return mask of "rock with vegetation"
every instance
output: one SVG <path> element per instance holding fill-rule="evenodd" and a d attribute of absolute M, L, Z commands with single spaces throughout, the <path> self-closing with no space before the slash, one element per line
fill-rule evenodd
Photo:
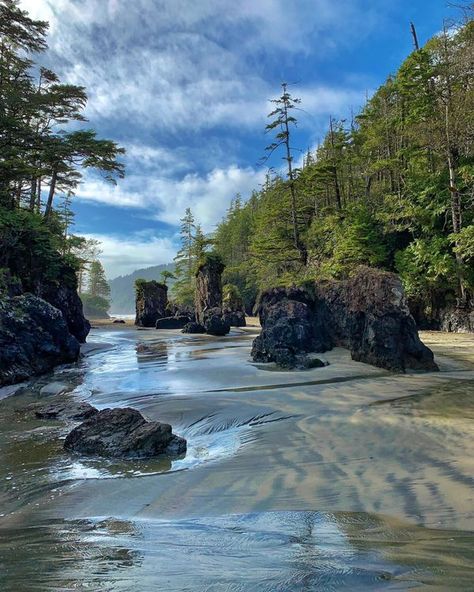
<path fill-rule="evenodd" d="M 245 310 L 243 301 L 238 287 L 232 284 L 227 284 L 223 286 L 223 315 L 226 322 L 234 327 L 246 327 Z"/>
<path fill-rule="evenodd" d="M 335 346 L 349 348 L 353 359 L 396 372 L 404 372 L 408 369 L 429 371 L 437 369 L 432 352 L 420 341 L 415 322 L 408 309 L 400 279 L 394 274 L 360 266 L 350 279 L 343 281 L 327 281 L 308 285 L 303 288 L 278 288 L 265 292 L 260 299 L 259 314 L 263 332 L 254 342 L 251 355 L 255 361 L 266 362 L 272 361 L 287 369 L 304 365 L 302 355 L 312 352 L 324 352 Z"/>
<path fill-rule="evenodd" d="M 204 312 L 211 309 L 222 309 L 223 298 L 221 277 L 225 267 L 220 257 L 213 253 L 206 253 L 203 257 L 198 266 L 196 274 L 195 302 L 196 318 L 199 323 L 204 324 Z"/>
<path fill-rule="evenodd" d="M 139 279 L 135 281 L 136 293 L 136 314 L 135 325 L 142 327 L 155 327 L 158 320 L 166 316 L 168 302 L 168 298 L 167 294 L 168 290 L 167 286 L 154 280 L 148 281 Z"/>
<path fill-rule="evenodd" d="M 65 440 L 64 447 L 68 450 L 84 454 L 120 458 L 149 458 L 164 454 L 171 456 L 181 455 L 186 452 L 186 440 L 172 433 L 172 427 L 165 423 L 148 421 L 136 410 L 129 408 L 121 408 L 117 409 L 104 409 L 72 430 Z"/>
<path fill-rule="evenodd" d="M 67 324 L 60 310 L 43 300 L 29 293 L 18 296 L 10 297 L 4 294 L 0 298 L 0 385 L 13 384 L 52 370 L 56 365 L 74 362 L 78 359 L 80 351 L 80 345 L 77 339 L 69 332 Z"/>
<path fill-rule="evenodd" d="M 224 317 L 222 306 L 223 295 L 222 292 L 222 282 L 221 278 L 224 266 L 220 257 L 212 252 L 204 254 L 201 261 L 198 266 L 196 276 L 195 301 L 196 321 L 205 327 L 207 333 L 211 335 L 222 336 L 227 334 L 230 330 L 230 323 Z"/>

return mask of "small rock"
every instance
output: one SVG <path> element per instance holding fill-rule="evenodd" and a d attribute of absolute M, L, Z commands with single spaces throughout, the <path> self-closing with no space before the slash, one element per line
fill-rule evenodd
<path fill-rule="evenodd" d="M 173 434 L 170 424 L 158 422 L 149 422 L 136 410 L 129 408 L 120 408 L 118 409 L 106 409 L 99 412 L 94 416 L 78 426 L 67 436 L 64 445 L 65 449 L 85 454 L 121 458 L 148 458 L 163 454 L 176 456 L 186 452 L 186 440 Z"/>
<path fill-rule="evenodd" d="M 182 333 L 193 334 L 205 334 L 206 330 L 204 326 L 196 322 L 191 322 L 186 324 L 182 330 Z"/>
<path fill-rule="evenodd" d="M 121 319 L 115 319 L 113 322 L 113 324 L 125 324 L 125 320 Z"/>
<path fill-rule="evenodd" d="M 98 410 L 86 402 L 65 401 L 60 403 L 54 403 L 35 409 L 35 414 L 36 418 L 49 420 L 60 419 L 66 419 L 80 421 L 88 419 L 98 413 Z"/>
<path fill-rule="evenodd" d="M 156 329 L 182 329 L 187 324 L 191 322 L 191 318 L 183 315 L 183 316 L 170 317 L 166 317 L 156 320 Z"/>

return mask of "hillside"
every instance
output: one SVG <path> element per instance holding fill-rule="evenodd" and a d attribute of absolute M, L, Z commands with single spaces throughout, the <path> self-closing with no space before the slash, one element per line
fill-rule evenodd
<path fill-rule="evenodd" d="M 111 314 L 133 314 L 135 311 L 135 297 L 134 284 L 136 279 L 154 280 L 161 281 L 161 273 L 166 270 L 174 273 L 174 264 L 169 263 L 137 270 L 130 274 L 118 277 L 109 281 L 111 292 Z M 168 284 L 171 288 L 174 280 L 169 280 Z"/>

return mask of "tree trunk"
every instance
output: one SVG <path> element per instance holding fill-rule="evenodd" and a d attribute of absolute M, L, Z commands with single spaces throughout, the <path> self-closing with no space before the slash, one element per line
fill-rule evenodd
<path fill-rule="evenodd" d="M 53 169 L 51 180 L 50 188 L 47 202 L 44 217 L 48 219 L 52 211 L 52 207 L 54 198 L 58 174 L 56 169 Z"/>

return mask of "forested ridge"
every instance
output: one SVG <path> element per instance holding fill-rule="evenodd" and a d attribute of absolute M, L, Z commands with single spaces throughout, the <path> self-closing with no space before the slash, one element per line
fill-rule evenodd
<path fill-rule="evenodd" d="M 280 151 L 286 165 L 281 173 L 268 172 L 264 187 L 255 190 L 246 202 L 237 195 L 213 236 L 214 247 L 226 263 L 225 280 L 239 287 L 248 306 L 252 305 L 259 290 L 273 285 L 298 283 L 313 279 L 347 277 L 359 263 L 399 272 L 410 300 L 420 302 L 428 315 L 435 307 L 451 303 L 468 307 L 473 295 L 474 279 L 474 22 L 468 17 L 461 25 L 447 29 L 413 52 L 375 93 L 352 121 L 330 119 L 328 133 L 319 146 L 305 155 L 300 166 L 296 166 L 300 157 L 293 150 L 291 133 L 299 114 L 299 103 L 284 84 L 281 97 L 275 101 L 267 131 L 275 134 L 275 140 L 268 148 L 272 154 Z"/>

